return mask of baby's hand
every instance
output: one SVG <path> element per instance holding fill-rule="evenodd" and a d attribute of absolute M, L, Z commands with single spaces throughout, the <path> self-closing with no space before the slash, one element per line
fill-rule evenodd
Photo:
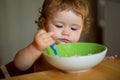
<path fill-rule="evenodd" d="M 35 34 L 33 43 L 32 44 L 35 48 L 41 51 L 42 51 L 46 48 L 48 47 L 55 42 L 52 38 L 51 36 L 54 34 L 51 32 L 46 32 L 46 31 L 42 29 L 43 30 L 40 30 Z"/>
<path fill-rule="evenodd" d="M 119 56 L 115 55 L 113 56 L 107 56 L 106 55 L 105 60 L 113 60 L 117 58 Z"/>

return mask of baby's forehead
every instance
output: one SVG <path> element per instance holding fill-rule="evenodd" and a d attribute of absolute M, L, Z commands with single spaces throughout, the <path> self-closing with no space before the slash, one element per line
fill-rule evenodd
<path fill-rule="evenodd" d="M 56 10 L 56 11 L 48 15 L 50 17 L 55 17 L 60 15 L 61 14 L 65 14 L 65 16 L 68 16 L 69 12 L 71 12 L 77 16 L 80 17 L 84 16 L 83 15 L 79 13 L 77 13 L 71 10 L 61 10 L 63 11 Z"/>

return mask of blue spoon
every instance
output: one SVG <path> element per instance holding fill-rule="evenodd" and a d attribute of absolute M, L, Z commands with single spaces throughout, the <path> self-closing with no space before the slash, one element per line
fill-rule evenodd
<path fill-rule="evenodd" d="M 50 46 L 54 52 L 55 55 L 58 56 L 58 53 L 53 43 L 51 46 L 50 44 Z"/>

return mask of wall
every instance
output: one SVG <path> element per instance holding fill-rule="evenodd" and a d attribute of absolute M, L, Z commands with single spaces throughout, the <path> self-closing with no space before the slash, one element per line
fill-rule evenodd
<path fill-rule="evenodd" d="M 24 47 L 32 41 L 34 33 L 36 32 L 37 28 L 36 23 L 35 25 L 34 21 L 37 20 L 38 14 L 38 10 L 42 4 L 43 0 L 0 0 L 0 65 L 2 65 L 6 64 L 11 61 L 14 57 L 17 51 L 22 48 Z"/>
<path fill-rule="evenodd" d="M 105 15 L 104 13 L 105 17 L 106 26 L 102 28 L 104 28 L 104 37 L 103 35 L 105 45 L 108 46 L 108 54 L 111 55 L 117 54 L 120 58 L 120 1 L 118 2 L 117 0 L 113 1 L 115 0 L 106 0 L 105 11 Z"/>

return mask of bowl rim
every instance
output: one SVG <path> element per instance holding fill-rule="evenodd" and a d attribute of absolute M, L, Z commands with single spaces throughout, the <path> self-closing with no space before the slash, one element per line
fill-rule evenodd
<path fill-rule="evenodd" d="M 91 56 L 103 54 L 104 51 L 106 56 L 106 51 L 107 53 L 108 49 L 105 45 L 96 43 L 86 42 L 74 42 L 72 43 L 64 43 L 67 44 L 74 44 L 78 43 L 87 44 L 94 44 L 102 46 L 105 48 L 104 50 L 99 52 L 96 54 L 85 55 L 79 56 L 69 56 L 69 58 L 72 58 L 80 57 L 83 58 L 87 56 Z M 68 58 L 67 56 L 59 56 L 61 57 L 57 56 L 51 56 L 43 52 L 43 55 L 46 55 L 50 57 L 57 58 L 55 57 L 60 58 Z M 64 45 L 62 44 L 57 44 L 56 46 L 60 45 Z"/>

